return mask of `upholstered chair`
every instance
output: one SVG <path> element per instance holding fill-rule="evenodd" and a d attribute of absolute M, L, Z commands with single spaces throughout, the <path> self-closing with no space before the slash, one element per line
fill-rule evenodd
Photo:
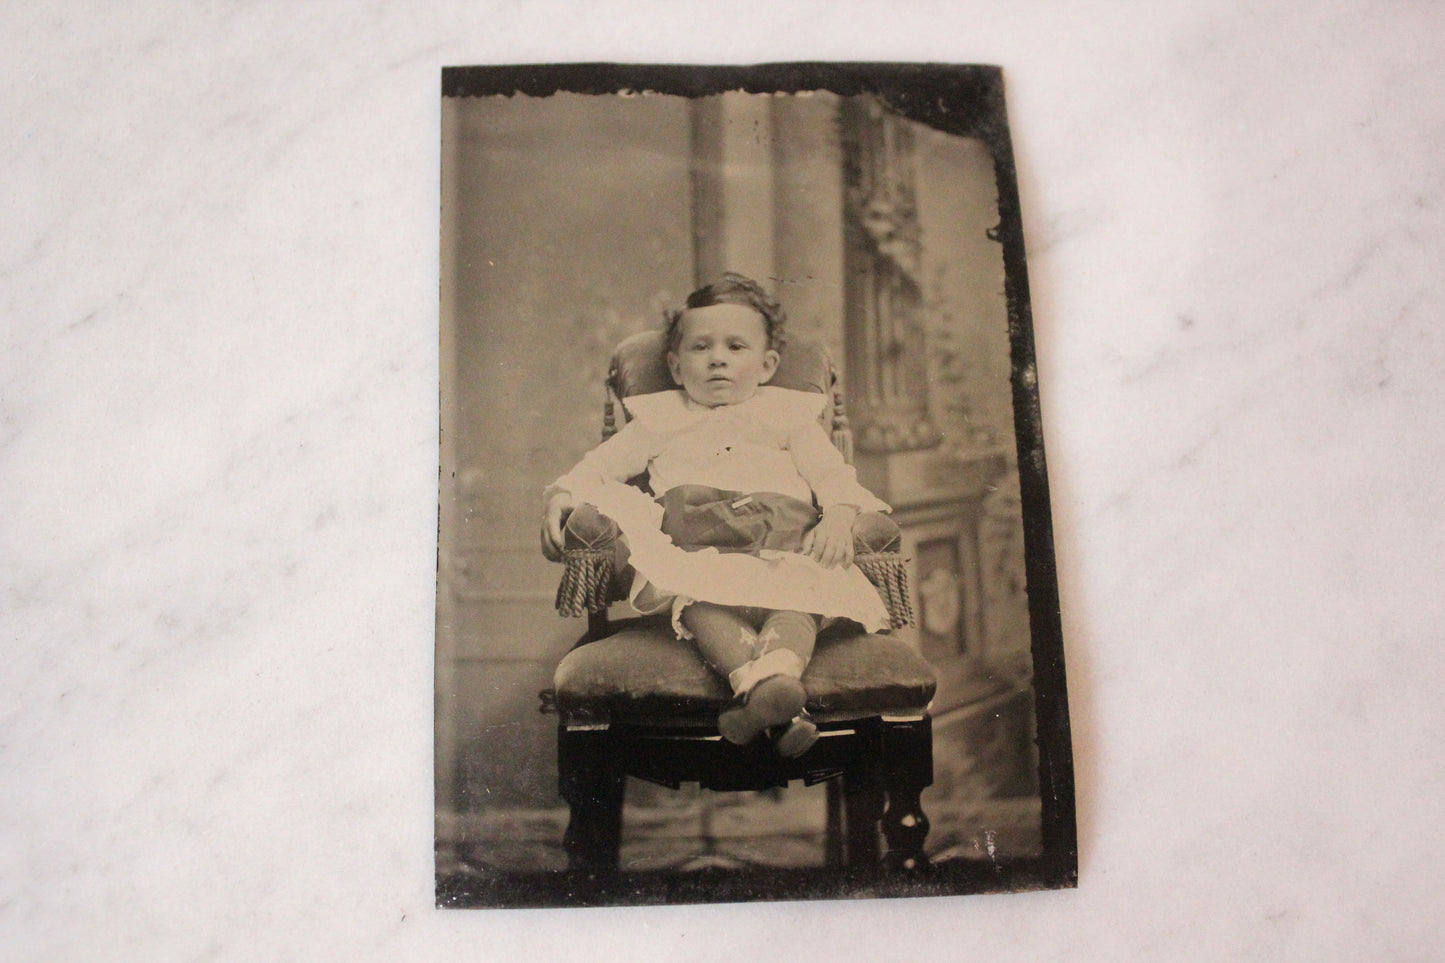
<path fill-rule="evenodd" d="M 545 707 L 559 714 L 558 760 L 560 791 L 572 811 L 564 843 L 572 869 L 615 872 L 620 848 L 625 779 L 629 775 L 673 788 L 690 781 L 712 790 L 754 790 L 828 781 L 826 863 L 905 870 L 923 868 L 928 822 L 920 803 L 920 792 L 932 782 L 932 736 L 929 706 L 937 685 L 933 671 L 912 646 L 889 634 L 869 634 L 848 621 L 823 629 L 803 678 L 810 714 L 821 736 L 800 758 L 782 759 L 764 739 L 742 747 L 721 739 L 716 726 L 718 712 L 732 703 L 732 692 L 691 647 L 676 640 L 666 616 L 610 620 L 608 607 L 626 597 L 632 576 L 615 523 L 584 504 L 567 517 L 557 608 L 563 616 L 588 617 L 588 631 L 557 667 L 553 689 L 543 694 Z M 877 587 L 896 629 L 911 621 L 906 561 L 900 554 L 900 530 L 886 515 L 865 512 L 854 527 L 856 563 Z M 620 343 L 609 368 L 603 439 L 617 431 L 630 396 L 675 388 L 663 359 L 662 332 L 651 330 Z M 825 351 L 811 344 L 789 343 L 771 385 L 826 394 L 831 399 L 822 416 L 836 446 L 851 462 L 852 442 L 836 372 Z"/>

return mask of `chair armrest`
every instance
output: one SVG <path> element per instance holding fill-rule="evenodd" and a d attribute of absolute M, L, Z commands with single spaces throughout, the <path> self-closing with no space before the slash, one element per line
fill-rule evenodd
<path fill-rule="evenodd" d="M 586 614 L 605 611 L 614 597 L 619 528 L 614 521 L 599 513 L 593 506 L 584 504 L 572 511 L 565 524 L 563 558 L 564 572 L 556 594 L 556 608 L 563 617 L 579 617 Z"/>
<path fill-rule="evenodd" d="M 855 520 L 852 529 L 856 554 L 899 553 L 901 546 L 901 530 L 895 521 L 887 515 L 876 511 L 860 512 Z"/>
<path fill-rule="evenodd" d="M 908 580 L 907 561 L 901 553 L 902 540 L 900 527 L 887 515 L 877 512 L 863 512 L 858 515 L 853 527 L 855 564 L 876 587 L 889 612 L 891 628 L 902 628 L 913 621 Z"/>

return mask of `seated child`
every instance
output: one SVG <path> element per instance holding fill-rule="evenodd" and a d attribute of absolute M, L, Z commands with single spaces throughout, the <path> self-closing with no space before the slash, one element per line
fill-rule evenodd
<path fill-rule="evenodd" d="M 618 523 L 635 573 L 630 600 L 643 613 L 671 607 L 678 638 L 692 640 L 707 663 L 728 681 L 737 699 L 717 720 L 722 737 L 744 745 L 766 731 L 774 733 L 779 754 L 799 756 L 817 740 L 817 729 L 804 713 L 805 691 L 800 679 L 811 656 L 820 618 L 847 617 L 874 632 L 889 625 L 887 610 L 874 587 L 853 564 L 853 525 L 860 512 L 890 509 L 862 486 L 819 422 L 828 396 L 767 386 L 780 361 L 784 319 L 782 307 L 754 281 L 732 273 L 690 295 L 683 310 L 668 313 L 666 361 L 678 389 L 624 399 L 632 420 L 546 490 L 542 540 L 550 556 L 562 552 L 564 518 L 576 505 L 590 504 Z M 647 470 L 656 500 L 625 482 Z"/>

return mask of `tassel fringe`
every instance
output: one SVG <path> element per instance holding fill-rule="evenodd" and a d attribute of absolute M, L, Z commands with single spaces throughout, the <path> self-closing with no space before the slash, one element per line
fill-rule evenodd
<path fill-rule="evenodd" d="M 906 561 L 900 553 L 874 553 L 855 556 L 855 562 L 869 580 L 875 585 L 890 615 L 892 628 L 901 628 L 914 621 L 908 589 L 908 578 Z"/>
<path fill-rule="evenodd" d="M 563 617 L 579 617 L 590 613 L 604 610 L 609 606 L 613 576 L 612 565 L 613 554 L 611 550 L 569 549 L 564 552 L 564 572 L 557 591 L 556 608 Z"/>

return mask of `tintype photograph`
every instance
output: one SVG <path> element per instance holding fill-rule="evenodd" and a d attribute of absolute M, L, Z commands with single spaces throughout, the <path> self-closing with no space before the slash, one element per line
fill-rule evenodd
<path fill-rule="evenodd" d="M 441 410 L 435 744 L 437 902 L 443 907 L 554 906 L 999 892 L 1075 885 L 1076 849 L 1067 702 L 1018 191 L 999 68 L 943 65 L 789 64 L 746 68 L 595 65 L 447 68 L 441 98 Z"/>

